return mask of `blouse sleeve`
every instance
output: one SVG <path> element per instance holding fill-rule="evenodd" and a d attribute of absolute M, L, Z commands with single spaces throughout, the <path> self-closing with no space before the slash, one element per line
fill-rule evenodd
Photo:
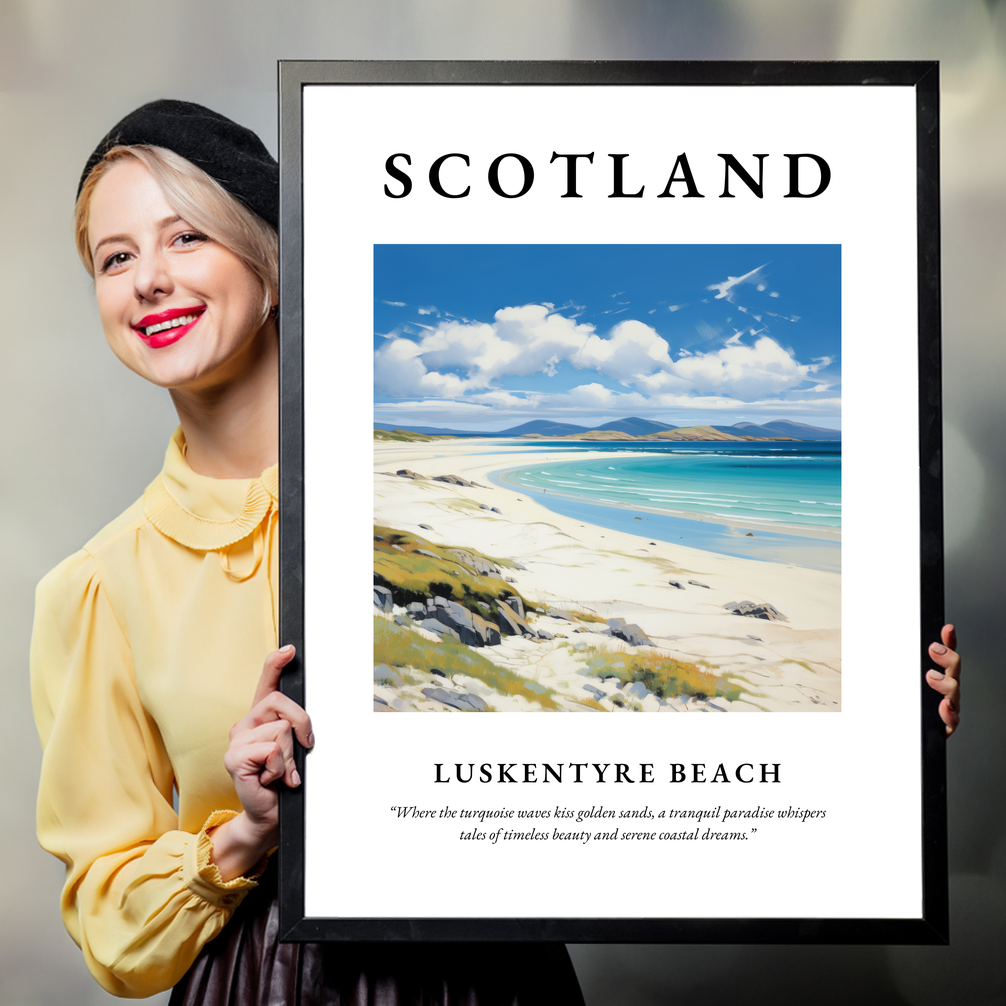
<path fill-rule="evenodd" d="M 93 558 L 85 551 L 68 558 L 38 585 L 31 651 L 31 677 L 34 714 L 44 750 L 37 810 L 38 835 L 41 846 L 64 862 L 67 871 L 60 904 L 66 929 L 82 949 L 88 968 L 105 990 L 122 997 L 146 997 L 174 986 L 188 970 L 202 946 L 219 933 L 255 881 L 244 877 L 225 882 L 210 860 L 211 843 L 206 831 L 234 816 L 233 810 L 214 813 L 197 835 L 180 831 L 172 802 L 173 771 L 156 726 L 140 702 L 130 647 L 100 585 Z"/>

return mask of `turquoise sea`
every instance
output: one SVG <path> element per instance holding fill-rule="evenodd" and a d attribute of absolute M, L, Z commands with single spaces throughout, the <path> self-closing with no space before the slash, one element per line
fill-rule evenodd
<path fill-rule="evenodd" d="M 522 490 L 550 509 L 593 524 L 727 554 L 834 570 L 840 567 L 840 541 L 834 540 L 841 527 L 841 443 L 837 441 L 766 442 L 604 442 L 534 441 L 533 448 L 547 460 L 495 473 L 495 483 Z M 626 456 L 585 458 L 588 452 Z"/>

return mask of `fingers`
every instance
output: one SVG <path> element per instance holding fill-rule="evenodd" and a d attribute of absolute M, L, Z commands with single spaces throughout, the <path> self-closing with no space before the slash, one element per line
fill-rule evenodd
<path fill-rule="evenodd" d="M 281 744 L 265 742 L 249 746 L 249 751 L 253 753 L 262 766 L 259 774 L 259 781 L 262 786 L 267 786 L 283 777 L 286 764 Z"/>
<path fill-rule="evenodd" d="M 931 643 L 928 656 L 943 670 L 930 669 L 925 677 L 930 687 L 944 696 L 938 707 L 939 715 L 944 723 L 948 737 L 956 730 L 960 720 L 960 685 L 961 659 L 957 651 L 957 639 L 955 627 L 951 624 L 946 624 L 941 631 L 941 643 Z"/>
<path fill-rule="evenodd" d="M 291 788 L 299 787 L 301 781 L 294 759 L 292 732 L 289 722 L 283 719 L 276 719 L 239 733 L 232 741 L 225 758 L 225 766 L 232 775 L 239 774 L 248 780 L 257 775 L 260 786 L 266 786 L 282 778 L 285 784 Z"/>
<path fill-rule="evenodd" d="M 314 746 L 314 736 L 310 718 L 301 706 L 278 690 L 278 683 L 283 670 L 296 654 L 295 646 L 289 645 L 271 652 L 266 658 L 250 711 L 232 730 L 232 738 L 235 730 L 247 729 L 277 718 L 286 719 L 291 723 L 302 746 L 309 748 Z"/>
<path fill-rule="evenodd" d="M 955 651 L 937 643 L 932 643 L 929 649 L 929 656 L 947 675 L 955 679 L 959 679 L 961 660 L 959 654 Z"/>
<path fill-rule="evenodd" d="M 939 705 L 938 710 L 939 716 L 945 725 L 946 737 L 951 736 L 959 724 L 960 720 L 960 715 L 955 698 L 948 696 L 943 698 Z M 930 675 L 937 673 L 930 671 Z M 935 684 L 930 680 L 930 685 Z"/>
<path fill-rule="evenodd" d="M 281 779 L 288 787 L 295 788 L 302 784 L 295 762 L 293 736 L 305 747 L 313 747 L 314 740 L 310 718 L 301 706 L 278 690 L 279 677 L 296 653 L 292 645 L 271 652 L 265 660 L 251 710 L 230 730 L 230 742 L 225 758 L 225 766 L 233 778 L 244 807 L 249 808 L 249 800 L 254 804 L 258 802 L 265 788 Z"/>
<path fill-rule="evenodd" d="M 957 701 L 959 690 L 959 681 L 948 675 L 932 669 L 927 672 L 927 683 L 936 691 L 945 697 L 949 702 L 953 710 L 957 712 Z"/>
<path fill-rule="evenodd" d="M 943 625 L 941 632 L 941 639 L 943 644 L 952 650 L 957 650 L 958 648 L 955 626 L 951 624 Z"/>
<path fill-rule="evenodd" d="M 282 671 L 295 655 L 296 651 L 294 645 L 288 645 L 273 651 L 266 658 L 252 704 L 253 708 L 268 694 L 277 690 L 279 681 Z"/>
<path fill-rule="evenodd" d="M 951 707 L 948 699 L 944 699 L 940 704 L 939 709 L 940 716 L 945 725 L 946 733 L 947 737 L 951 736 L 959 725 L 960 719 L 959 711 Z"/>
<path fill-rule="evenodd" d="M 264 740 L 229 749 L 224 758 L 225 767 L 234 779 L 236 787 L 239 781 L 257 780 L 259 786 L 264 787 L 283 777 L 286 765 L 281 745 L 274 741 Z"/>
<path fill-rule="evenodd" d="M 279 720 L 286 721 L 294 730 L 302 746 L 309 748 L 314 746 L 314 736 L 310 717 L 302 707 L 281 692 L 275 691 L 269 693 L 251 709 L 249 713 L 231 729 L 231 738 L 242 732 L 253 729 L 263 724 Z"/>
<path fill-rule="evenodd" d="M 940 694 L 944 696 L 939 706 L 939 714 L 946 727 L 946 733 L 948 737 L 952 734 L 959 724 L 959 695 L 960 685 L 956 678 L 933 669 L 927 671 L 926 680 L 930 687 Z"/>
<path fill-rule="evenodd" d="M 929 653 L 932 660 L 949 676 L 954 679 L 959 679 L 961 662 L 960 656 L 949 642 L 956 644 L 956 636 L 953 626 L 944 626 L 941 635 L 944 642 L 930 644 Z"/>

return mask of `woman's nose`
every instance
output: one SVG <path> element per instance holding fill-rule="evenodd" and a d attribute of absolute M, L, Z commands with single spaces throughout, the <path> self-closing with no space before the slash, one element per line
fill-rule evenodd
<path fill-rule="evenodd" d="M 134 287 L 137 299 L 143 301 L 155 301 L 173 292 L 173 282 L 170 275 L 169 265 L 164 254 L 157 250 L 140 255 L 134 271 Z"/>

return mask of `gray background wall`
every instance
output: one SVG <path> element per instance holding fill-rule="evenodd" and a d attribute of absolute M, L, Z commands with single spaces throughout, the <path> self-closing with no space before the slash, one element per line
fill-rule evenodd
<path fill-rule="evenodd" d="M 39 753 L 30 713 L 26 664 L 34 584 L 42 574 L 133 500 L 157 471 L 174 418 L 166 396 L 126 372 L 104 345 L 88 281 L 72 249 L 70 220 L 77 175 L 96 140 L 124 113 L 147 99 L 171 96 L 201 101 L 253 127 L 276 149 L 275 61 L 279 58 L 476 58 L 941 59 L 943 87 L 943 219 L 948 617 L 959 625 L 967 662 L 963 729 L 949 747 L 953 946 L 946 948 L 573 947 L 588 1004 L 748 1004 L 805 999 L 818 1003 L 992 1004 L 1005 1002 L 1006 802 L 1000 636 L 1003 585 L 1004 359 L 1002 288 L 1006 286 L 1006 5 L 995 0 L 477 0 L 372 0 L 368 3 L 260 0 L 4 0 L 0 5 L 0 290 L 0 430 L 0 684 L 7 712 L 0 727 L 3 826 L 0 830 L 0 1006 L 101 1003 L 109 999 L 90 979 L 57 914 L 61 868 L 35 846 L 32 817 Z M 622 883 L 642 883 L 660 874 L 660 863 L 626 862 Z M 864 822 L 863 841 L 884 822 Z M 878 503 L 878 519 L 897 520 Z"/>

